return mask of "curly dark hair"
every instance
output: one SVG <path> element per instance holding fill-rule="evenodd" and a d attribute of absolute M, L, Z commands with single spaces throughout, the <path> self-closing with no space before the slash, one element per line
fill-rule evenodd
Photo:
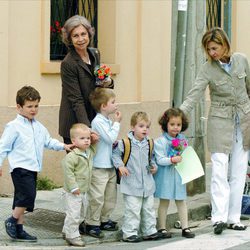
<path fill-rule="evenodd" d="M 188 127 L 188 121 L 187 117 L 181 109 L 177 108 L 169 108 L 169 109 L 165 111 L 163 115 L 160 117 L 159 122 L 159 123 L 161 127 L 164 132 L 168 132 L 167 128 L 168 124 L 169 121 L 171 117 L 181 117 L 182 121 L 182 127 L 181 131 L 185 131 Z"/>

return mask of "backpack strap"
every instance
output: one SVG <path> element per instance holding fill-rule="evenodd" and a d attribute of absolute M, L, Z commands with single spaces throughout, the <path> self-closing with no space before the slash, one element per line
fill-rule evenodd
<path fill-rule="evenodd" d="M 151 160 L 154 146 L 154 142 L 153 139 L 150 138 L 146 141 L 148 141 L 149 149 L 148 153 L 149 165 L 151 164 Z"/>
<path fill-rule="evenodd" d="M 131 152 L 131 142 L 130 138 L 126 137 L 127 138 L 122 139 L 122 142 L 124 147 L 124 151 L 122 157 L 122 161 L 123 159 L 124 166 L 126 166 L 130 156 Z"/>

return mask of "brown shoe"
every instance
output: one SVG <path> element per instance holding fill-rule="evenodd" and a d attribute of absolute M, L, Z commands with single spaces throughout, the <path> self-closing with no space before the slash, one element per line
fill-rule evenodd
<path fill-rule="evenodd" d="M 85 246 L 85 242 L 82 240 L 80 236 L 79 237 L 73 238 L 66 238 L 67 243 L 70 245 L 82 247 Z"/>

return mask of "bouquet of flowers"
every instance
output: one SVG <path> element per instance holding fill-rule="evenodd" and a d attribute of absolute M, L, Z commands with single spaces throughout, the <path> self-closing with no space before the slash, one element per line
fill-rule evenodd
<path fill-rule="evenodd" d="M 105 87 L 109 85 L 110 85 L 111 81 L 112 81 L 110 77 L 112 76 L 111 70 L 107 65 L 103 64 L 104 65 L 100 65 L 96 66 L 95 71 L 94 69 L 94 74 L 96 77 L 96 86 Z"/>
<path fill-rule="evenodd" d="M 174 138 L 173 140 L 172 138 L 171 144 L 168 149 L 169 150 L 168 152 L 168 156 L 171 157 L 181 155 L 182 153 L 188 145 L 188 144 L 187 140 L 183 139 Z"/>

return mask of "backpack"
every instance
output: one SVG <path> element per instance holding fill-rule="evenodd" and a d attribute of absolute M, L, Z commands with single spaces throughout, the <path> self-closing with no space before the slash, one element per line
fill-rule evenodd
<path fill-rule="evenodd" d="M 126 167 L 128 161 L 131 153 L 131 139 L 127 137 L 123 139 L 122 138 L 122 142 L 124 147 L 124 151 L 122 155 L 122 159 L 125 167 Z M 152 155 L 154 144 L 153 139 L 149 138 L 147 141 L 149 146 L 149 150 L 148 154 L 149 164 L 150 166 L 150 160 L 151 162 Z M 120 176 L 119 169 L 116 169 L 117 180 L 117 184 L 120 184 L 121 174 Z"/>

